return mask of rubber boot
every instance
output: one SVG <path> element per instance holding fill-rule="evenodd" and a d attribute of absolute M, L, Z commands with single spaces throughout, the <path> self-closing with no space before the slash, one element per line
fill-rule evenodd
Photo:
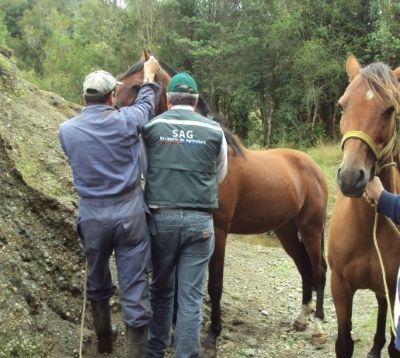
<path fill-rule="evenodd" d="M 94 326 L 97 337 L 97 349 L 98 353 L 112 353 L 113 349 L 113 341 L 115 341 L 117 335 L 117 331 L 116 327 L 111 325 L 111 317 L 109 303 L 109 299 L 105 300 L 101 300 L 91 301 L 91 307 Z"/>
<path fill-rule="evenodd" d="M 134 327 L 126 326 L 127 345 L 128 349 L 127 358 L 146 358 L 146 350 L 148 331 L 148 324 L 140 327 Z"/>

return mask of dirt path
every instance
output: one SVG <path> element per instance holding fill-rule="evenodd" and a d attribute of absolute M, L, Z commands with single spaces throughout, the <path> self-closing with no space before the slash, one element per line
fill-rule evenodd
<path fill-rule="evenodd" d="M 324 328 L 327 334 L 327 341 L 324 346 L 317 348 L 313 347 L 309 342 L 312 326 L 312 320 L 310 316 L 308 329 L 303 332 L 295 332 L 292 328 L 292 323 L 299 313 L 301 305 L 301 291 L 300 278 L 292 261 L 280 247 L 265 247 L 247 244 L 231 238 L 228 240 L 225 273 L 225 283 L 222 301 L 223 317 L 223 331 L 218 342 L 218 357 L 228 358 L 251 357 L 318 357 L 322 358 L 335 357 L 334 350 L 334 344 L 336 337 L 336 320 L 328 281 L 327 285 L 325 307 L 326 321 Z M 355 343 L 354 358 L 365 357 L 372 343 L 376 316 L 376 305 L 374 295 L 368 291 L 359 291 L 356 295 L 354 303 L 353 326 L 353 336 Z M 125 337 L 120 335 L 117 342 L 117 350 L 112 357 L 125 357 Z M 96 357 L 93 336 L 90 343 L 86 350 L 85 357 Z M 209 307 L 205 303 L 203 334 L 209 324 Z M 116 311 L 114 318 L 118 324 L 120 331 L 124 331 L 120 318 L 120 314 Z M 381 357 L 387 357 L 386 347 Z"/>

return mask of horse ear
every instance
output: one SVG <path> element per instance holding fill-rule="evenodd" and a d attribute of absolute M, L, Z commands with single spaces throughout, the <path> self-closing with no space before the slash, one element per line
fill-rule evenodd
<path fill-rule="evenodd" d="M 399 82 L 400 80 L 400 67 L 398 67 L 393 71 Z"/>
<path fill-rule="evenodd" d="M 145 49 L 143 49 L 143 53 L 142 58 L 143 56 L 144 61 L 147 61 L 151 55 L 150 51 L 149 51 Z"/>
<path fill-rule="evenodd" d="M 360 72 L 361 68 L 361 66 L 359 62 L 355 56 L 354 55 L 350 55 L 347 60 L 346 65 L 346 71 L 348 75 L 350 81 L 352 81 L 356 75 Z"/>

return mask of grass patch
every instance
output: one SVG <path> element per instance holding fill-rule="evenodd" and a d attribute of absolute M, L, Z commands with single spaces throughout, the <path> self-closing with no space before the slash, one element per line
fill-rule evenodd
<path fill-rule="evenodd" d="M 330 217 L 336 194 L 338 189 L 336 181 L 336 175 L 338 167 L 341 161 L 342 155 L 339 143 L 330 143 L 328 144 L 320 144 L 312 148 L 305 149 L 304 152 L 311 156 L 316 162 L 320 167 L 325 175 L 328 185 L 329 194 L 328 201 L 328 215 Z"/>

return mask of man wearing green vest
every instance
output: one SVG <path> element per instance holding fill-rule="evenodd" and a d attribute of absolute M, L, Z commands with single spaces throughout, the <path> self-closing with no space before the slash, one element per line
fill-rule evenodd
<path fill-rule="evenodd" d="M 145 192 L 145 198 L 153 214 L 157 229 L 157 234 L 152 240 L 153 277 L 150 289 L 150 300 L 153 311 L 147 350 L 147 358 L 163 357 L 169 344 L 173 313 L 176 276 L 178 284 L 177 295 L 178 306 L 175 343 L 175 358 L 197 357 L 199 353 L 202 315 L 202 303 L 205 273 L 214 247 L 214 234 L 212 210 L 218 207 L 218 184 L 225 177 L 227 169 L 227 144 L 222 130 L 219 124 L 195 112 L 198 96 L 197 84 L 191 76 L 185 73 L 178 73 L 171 80 L 167 88 L 168 104 L 169 110 L 149 122 L 144 128 L 143 137 L 146 146 L 148 163 Z"/>

